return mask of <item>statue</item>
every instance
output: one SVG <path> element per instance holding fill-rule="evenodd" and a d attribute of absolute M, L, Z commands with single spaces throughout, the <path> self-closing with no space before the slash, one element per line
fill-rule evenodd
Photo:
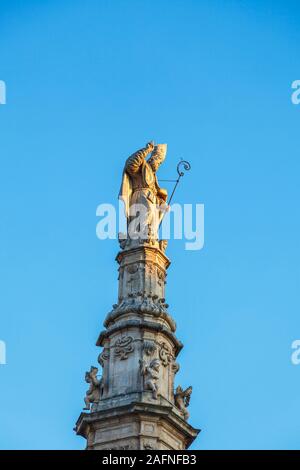
<path fill-rule="evenodd" d="M 98 403 L 100 401 L 100 397 L 102 392 L 102 379 L 100 380 L 97 379 L 98 368 L 91 366 L 90 372 L 86 372 L 85 377 L 86 382 L 90 384 L 89 388 L 84 399 L 85 403 L 86 406 L 85 406 L 84 410 L 90 410 L 90 405 L 94 403 Z"/>
<path fill-rule="evenodd" d="M 183 390 L 181 386 L 178 386 L 175 391 L 174 398 L 175 401 L 175 405 L 179 410 L 183 416 L 186 421 L 189 417 L 189 414 L 187 410 L 187 406 L 188 407 L 190 403 L 190 399 L 192 392 L 192 388 L 191 386 L 189 387 L 185 390 Z"/>
<path fill-rule="evenodd" d="M 160 144 L 156 145 L 150 141 L 145 147 L 139 150 L 129 157 L 125 164 L 119 198 L 123 200 L 125 205 L 125 213 L 127 218 L 128 234 L 129 238 L 134 239 L 141 239 L 152 242 L 157 240 L 157 229 L 165 211 L 168 210 L 167 199 L 167 191 L 159 187 L 156 173 L 161 163 L 165 160 L 167 148 L 167 144 Z M 124 248 L 126 243 L 122 243 L 122 238 L 128 238 L 125 234 L 120 234 L 120 243 Z M 135 223 L 138 214 L 140 219 Z M 145 160 L 150 153 L 150 159 Z"/>
<path fill-rule="evenodd" d="M 148 366 L 145 362 L 146 361 L 140 360 L 140 365 L 141 373 L 144 377 L 144 384 L 145 390 L 149 390 L 152 391 L 153 398 L 157 400 L 158 392 L 158 387 L 157 383 L 159 379 L 160 360 L 158 359 L 153 359 Z"/>

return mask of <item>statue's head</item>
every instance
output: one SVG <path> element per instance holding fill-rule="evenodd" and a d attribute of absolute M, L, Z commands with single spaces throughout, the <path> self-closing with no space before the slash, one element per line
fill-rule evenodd
<path fill-rule="evenodd" d="M 98 368 L 93 366 L 91 366 L 90 372 L 90 376 L 96 376 L 98 372 Z"/>
<path fill-rule="evenodd" d="M 166 156 L 167 148 L 167 144 L 157 144 L 154 148 L 154 149 L 148 161 L 153 171 L 156 172 L 161 164 L 165 160 Z"/>
<path fill-rule="evenodd" d="M 91 383 L 93 379 L 94 378 L 96 377 L 98 372 L 98 368 L 93 366 L 91 366 L 90 371 L 85 373 L 85 380 L 87 383 Z"/>

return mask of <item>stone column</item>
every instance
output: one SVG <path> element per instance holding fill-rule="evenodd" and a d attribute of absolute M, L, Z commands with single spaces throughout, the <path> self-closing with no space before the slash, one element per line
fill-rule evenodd
<path fill-rule="evenodd" d="M 176 324 L 168 312 L 168 306 L 165 299 L 165 289 L 167 272 L 170 262 L 165 253 L 166 243 L 162 241 L 149 243 L 133 243 L 119 253 L 116 259 L 119 265 L 119 283 L 118 302 L 104 320 L 104 329 L 100 334 L 96 345 L 102 348 L 98 358 L 102 373 L 98 395 L 90 395 L 92 406 L 90 413 L 81 413 L 76 425 L 76 433 L 87 439 L 87 449 L 100 450 L 123 450 L 127 449 L 136 450 L 144 449 L 163 450 L 169 449 L 178 450 L 187 449 L 200 431 L 195 429 L 187 422 L 188 415 L 187 408 L 192 389 L 183 390 L 179 386 L 174 393 L 175 374 L 180 370 L 176 359 L 183 346 L 175 335 Z"/>

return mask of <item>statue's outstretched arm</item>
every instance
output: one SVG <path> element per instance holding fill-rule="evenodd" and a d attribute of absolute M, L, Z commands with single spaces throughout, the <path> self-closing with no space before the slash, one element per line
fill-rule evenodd
<path fill-rule="evenodd" d="M 153 151 L 154 147 L 154 143 L 150 142 L 143 148 L 139 150 L 130 156 L 127 160 L 125 165 L 125 169 L 128 173 L 132 175 L 138 172 L 142 164 L 147 156 Z"/>

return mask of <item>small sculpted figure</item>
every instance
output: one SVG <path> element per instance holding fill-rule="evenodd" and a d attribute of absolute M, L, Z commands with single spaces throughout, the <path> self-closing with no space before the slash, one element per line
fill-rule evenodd
<path fill-rule="evenodd" d="M 100 402 L 100 400 L 102 383 L 102 379 L 100 380 L 97 378 L 98 368 L 92 366 L 89 372 L 86 372 L 85 377 L 86 382 L 89 384 L 89 388 L 84 399 L 85 403 L 86 406 L 85 406 L 84 410 L 90 410 L 91 404 Z"/>
<path fill-rule="evenodd" d="M 159 375 L 160 363 L 159 359 L 154 359 L 147 365 L 142 359 L 140 362 L 141 373 L 144 377 L 144 389 L 152 391 L 152 395 L 154 399 L 157 399 L 158 393 L 158 385 L 157 383 L 159 379 Z"/>
<path fill-rule="evenodd" d="M 192 388 L 191 386 L 189 387 L 185 390 L 183 390 L 181 386 L 178 386 L 175 391 L 174 397 L 175 403 L 175 405 L 179 410 L 183 416 L 186 421 L 189 417 L 189 414 L 187 410 L 188 405 L 189 406 L 191 394 L 192 394 Z"/>

